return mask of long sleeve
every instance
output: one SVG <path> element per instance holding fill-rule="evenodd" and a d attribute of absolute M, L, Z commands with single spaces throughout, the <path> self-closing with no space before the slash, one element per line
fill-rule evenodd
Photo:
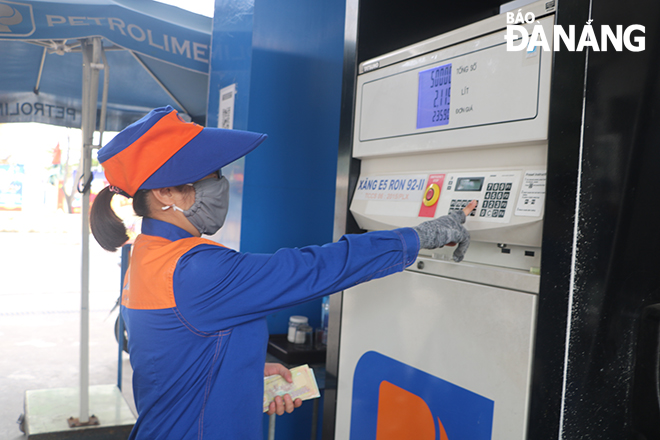
<path fill-rule="evenodd" d="M 270 255 L 242 253 L 211 245 L 199 245 L 189 251 L 179 259 L 174 275 L 174 291 L 177 305 L 183 316 L 197 328 L 206 331 L 215 331 L 260 318 L 280 309 L 342 290 L 363 282 L 401 271 L 414 262 L 419 250 L 419 240 L 415 231 L 407 228 L 390 231 L 380 231 L 357 235 L 346 235 L 337 242 L 323 246 L 313 246 L 297 249 L 282 249 Z"/>

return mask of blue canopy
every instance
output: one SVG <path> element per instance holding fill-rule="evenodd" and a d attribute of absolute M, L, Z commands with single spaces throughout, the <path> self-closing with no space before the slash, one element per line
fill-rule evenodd
<path fill-rule="evenodd" d="M 21 1 L 0 0 L 0 122 L 39 122 L 72 127 L 81 127 L 81 92 L 83 72 L 79 40 L 95 36 L 102 37 L 103 51 L 107 60 L 107 67 L 102 66 L 99 84 L 103 83 L 104 75 L 109 72 L 106 130 L 119 130 L 153 108 L 169 104 L 204 125 L 207 102 L 211 31 L 211 19 L 171 6 L 147 0 L 43 0 Z M 101 104 L 101 86 L 99 86 L 99 109 Z"/>

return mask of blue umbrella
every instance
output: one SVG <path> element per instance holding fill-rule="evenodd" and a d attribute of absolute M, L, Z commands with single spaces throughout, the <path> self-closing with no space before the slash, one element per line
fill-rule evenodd
<path fill-rule="evenodd" d="M 100 36 L 106 61 L 100 73 L 101 83 L 108 80 L 106 130 L 119 130 L 152 108 L 169 104 L 199 123 L 205 123 L 212 19 L 149 0 L 123 1 L 119 0 L 19 1 L 0 0 L 0 122 L 39 122 L 72 127 L 81 127 L 82 96 L 81 89 L 83 78 L 81 40 Z"/>
<path fill-rule="evenodd" d="M 0 122 L 36 122 L 83 128 L 82 169 L 83 214 L 89 211 L 89 186 L 91 182 L 92 142 L 94 131 L 119 130 L 143 115 L 152 108 L 169 104 L 194 121 L 204 123 L 206 113 L 211 30 L 211 19 L 148 0 L 38 0 L 26 1 L 0 0 Z M 89 334 L 89 224 L 87 215 L 83 215 L 82 238 L 80 370 L 80 416 L 76 424 L 81 425 L 92 423 L 89 416 L 89 382 L 88 378 Z"/>

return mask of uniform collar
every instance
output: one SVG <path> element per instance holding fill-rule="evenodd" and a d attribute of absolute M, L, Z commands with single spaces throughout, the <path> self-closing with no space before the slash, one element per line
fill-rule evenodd
<path fill-rule="evenodd" d="M 142 223 L 141 232 L 146 235 L 157 236 L 173 241 L 179 240 L 180 239 L 193 237 L 193 235 L 181 228 L 170 223 L 158 220 L 152 218 L 144 217 Z"/>

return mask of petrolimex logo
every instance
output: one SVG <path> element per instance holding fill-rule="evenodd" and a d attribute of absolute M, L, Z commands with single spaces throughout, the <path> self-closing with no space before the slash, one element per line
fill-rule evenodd
<path fill-rule="evenodd" d="M 645 51 L 645 25 L 632 25 L 625 28 L 621 25 L 617 25 L 613 28 L 608 25 L 601 25 L 597 36 L 597 27 L 593 26 L 593 20 L 589 19 L 579 34 L 575 25 L 569 25 L 567 30 L 560 25 L 554 25 L 552 39 L 554 51 L 566 50 L 571 51 L 582 51 L 588 48 L 594 51 L 606 51 L 610 50 L 619 51 L 628 50 L 634 52 Z M 538 47 L 550 52 L 550 41 L 546 35 L 543 26 L 539 24 L 534 25 L 530 34 L 524 24 L 533 24 L 536 19 L 532 12 L 522 13 L 520 9 L 517 13 L 507 11 L 507 28 L 505 36 L 507 51 L 523 51 L 532 52 Z"/>
<path fill-rule="evenodd" d="M 491 440 L 492 432 L 494 401 L 379 353 L 372 351 L 364 354 L 358 362 L 354 375 L 350 435 L 351 439 L 397 440 L 404 439 L 427 440 Z"/>
<path fill-rule="evenodd" d="M 32 6 L 28 4 L 2 0 L 0 0 L 0 37 L 4 36 L 21 37 L 29 36 L 35 31 L 35 27 Z"/>

